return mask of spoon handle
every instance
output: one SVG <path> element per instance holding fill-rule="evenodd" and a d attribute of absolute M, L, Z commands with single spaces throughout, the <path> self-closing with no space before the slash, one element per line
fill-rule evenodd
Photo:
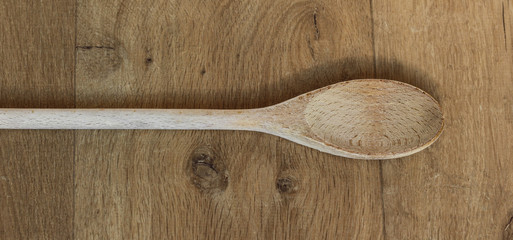
<path fill-rule="evenodd" d="M 259 119 L 261 119 L 262 112 L 258 109 L 232 110 L 183 109 L 26 109 L 4 108 L 0 110 L 0 129 L 160 129 L 191 130 L 195 129 L 228 130 L 247 130 L 258 131 L 262 129 Z"/>

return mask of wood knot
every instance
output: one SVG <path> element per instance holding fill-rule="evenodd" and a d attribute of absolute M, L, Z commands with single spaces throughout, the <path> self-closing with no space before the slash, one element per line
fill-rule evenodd
<path fill-rule="evenodd" d="M 211 192 L 224 191 L 228 184 L 228 178 L 226 172 L 226 168 L 223 162 L 219 158 L 217 154 L 211 148 L 204 146 L 196 148 L 191 154 L 190 157 L 191 174 L 192 172 L 191 181 L 196 187 L 202 191 Z"/>
<path fill-rule="evenodd" d="M 277 179 L 276 186 L 279 192 L 285 194 L 290 194 L 294 193 L 298 190 L 298 186 L 297 182 L 295 178 L 288 176 L 290 177 L 281 177 Z"/>

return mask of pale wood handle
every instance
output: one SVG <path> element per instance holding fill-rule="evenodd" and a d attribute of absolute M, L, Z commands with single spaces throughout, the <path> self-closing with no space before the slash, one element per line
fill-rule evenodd
<path fill-rule="evenodd" d="M 261 113 L 259 109 L 239 110 L 215 110 L 193 109 L 13 109 L 0 109 L 0 129 L 185 129 L 250 130 L 261 131 L 261 125 L 258 120 Z"/>

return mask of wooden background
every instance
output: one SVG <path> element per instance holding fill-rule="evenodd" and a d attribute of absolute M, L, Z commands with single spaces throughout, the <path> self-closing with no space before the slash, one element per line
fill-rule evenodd
<path fill-rule="evenodd" d="M 0 130 L 0 239 L 390 239 L 513 239 L 513 47 L 513 4 L 508 0 L 500 1 L 314 0 L 171 1 L 99 0 L 1 0 L 0 5 L 0 107 L 85 108 L 91 107 L 148 108 L 249 108 L 267 106 L 311 90 L 344 80 L 362 78 L 387 78 L 403 81 L 424 89 L 441 102 L 446 120 L 446 128 L 439 141 L 423 152 L 402 159 L 382 161 L 361 161 L 332 156 L 271 136 L 259 133 L 227 131 L 101 131 Z"/>

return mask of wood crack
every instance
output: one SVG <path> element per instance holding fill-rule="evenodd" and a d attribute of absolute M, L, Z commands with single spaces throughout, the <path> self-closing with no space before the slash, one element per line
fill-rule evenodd
<path fill-rule="evenodd" d="M 504 1 L 502 4 L 502 23 L 503 27 L 504 41 L 506 52 L 507 50 L 507 38 L 506 31 L 505 20 L 505 16 Z"/>
<path fill-rule="evenodd" d="M 307 43 L 311 57 L 315 60 L 315 53 L 313 48 L 311 44 L 311 41 L 309 36 L 307 36 Z"/>
<path fill-rule="evenodd" d="M 503 235 L 503 239 L 512 239 L 513 237 L 513 230 L 511 224 L 512 226 L 513 221 L 513 217 L 511 217 L 506 225 L 504 229 Z"/>
<path fill-rule="evenodd" d="M 95 48 L 102 49 L 107 49 L 114 50 L 114 48 L 109 46 L 95 46 L 90 45 L 86 46 L 76 46 L 77 49 L 85 49 L 87 50 Z"/>
<path fill-rule="evenodd" d="M 320 36 L 320 32 L 318 27 L 317 18 L 317 8 L 315 8 L 313 16 L 314 25 L 315 33 L 315 40 L 319 40 Z"/>

